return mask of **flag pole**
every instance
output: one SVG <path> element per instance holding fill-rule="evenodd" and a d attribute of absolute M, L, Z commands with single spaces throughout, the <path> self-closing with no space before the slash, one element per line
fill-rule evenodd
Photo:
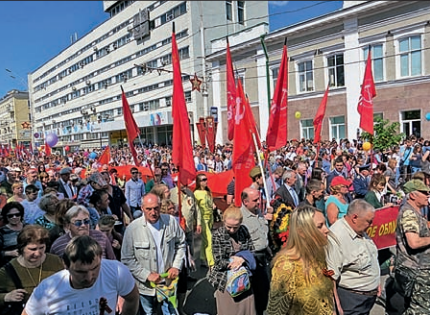
<path fill-rule="evenodd" d="M 259 151 L 255 135 L 252 131 L 252 136 L 256 151 L 259 165 L 262 175 L 263 182 L 265 194 L 266 194 L 266 208 L 265 210 L 267 214 L 267 206 L 270 206 L 270 197 L 268 193 L 268 190 L 264 174 L 264 170 L 263 169 Z"/>

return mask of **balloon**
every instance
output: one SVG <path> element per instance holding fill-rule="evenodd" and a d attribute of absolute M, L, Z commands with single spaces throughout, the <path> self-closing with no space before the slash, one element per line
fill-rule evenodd
<path fill-rule="evenodd" d="M 91 159 L 95 159 L 97 157 L 97 153 L 93 152 L 91 154 L 90 152 L 89 158 Z"/>
<path fill-rule="evenodd" d="M 427 116 L 425 116 L 427 121 L 430 121 L 430 112 L 425 115 Z"/>
<path fill-rule="evenodd" d="M 371 149 L 372 145 L 368 142 L 364 142 L 362 148 L 363 146 L 363 150 L 368 151 Z"/>
<path fill-rule="evenodd" d="M 296 111 L 295 113 L 295 117 L 296 119 L 300 119 L 301 117 L 301 112 L 300 111 Z"/>
<path fill-rule="evenodd" d="M 69 145 L 68 147 L 67 145 L 65 148 L 65 151 L 69 151 L 70 149 Z"/>
<path fill-rule="evenodd" d="M 46 136 L 46 142 L 50 147 L 54 147 L 57 143 L 58 142 L 58 138 L 56 134 L 55 133 L 51 133 Z"/>

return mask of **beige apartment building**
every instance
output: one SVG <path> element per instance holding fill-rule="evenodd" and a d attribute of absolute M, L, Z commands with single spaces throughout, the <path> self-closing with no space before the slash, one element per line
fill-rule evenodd
<path fill-rule="evenodd" d="M 329 97 L 322 132 L 322 139 L 342 138 L 355 139 L 360 131 L 357 105 L 360 94 L 368 48 L 371 47 L 373 72 L 377 95 L 374 99 L 374 115 L 400 123 L 400 131 L 408 135 L 412 134 L 430 139 L 430 122 L 425 117 L 430 111 L 430 1 L 344 1 L 342 9 L 316 18 L 298 23 L 266 34 L 264 40 L 267 49 L 270 86 L 270 93 L 267 89 L 266 57 L 259 35 L 249 40 L 242 35 L 256 28 L 234 34 L 229 38 L 233 62 L 250 100 L 262 139 L 266 136 L 268 121 L 268 99 L 272 96 L 278 73 L 284 40 L 287 39 L 289 61 L 288 110 L 288 138 L 314 138 L 313 120 L 328 84 L 330 85 Z M 212 53 L 206 57 L 212 65 L 212 78 L 210 106 L 220 107 L 220 120 L 217 137 L 218 143 L 227 141 L 225 58 L 226 41 L 223 37 L 212 42 Z M 300 112 L 301 118 L 295 119 L 295 112 Z"/>
<path fill-rule="evenodd" d="M 0 99 L 0 145 L 8 145 L 8 148 L 14 148 L 18 145 L 23 145 L 30 150 L 30 145 L 32 130 L 32 118 L 30 114 L 29 96 L 27 92 L 16 90 L 12 90 Z"/>

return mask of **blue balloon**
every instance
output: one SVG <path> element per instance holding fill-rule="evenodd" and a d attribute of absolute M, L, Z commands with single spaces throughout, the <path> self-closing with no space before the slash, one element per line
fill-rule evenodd
<path fill-rule="evenodd" d="M 91 159 L 95 159 L 97 156 L 98 155 L 94 152 L 92 152 L 91 154 L 90 152 L 89 158 Z"/>
<path fill-rule="evenodd" d="M 427 121 L 430 121 L 430 112 L 425 115 L 427 116 L 425 116 Z"/>

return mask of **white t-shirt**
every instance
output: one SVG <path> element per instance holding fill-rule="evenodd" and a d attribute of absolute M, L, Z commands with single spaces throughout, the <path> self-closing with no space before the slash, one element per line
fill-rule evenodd
<path fill-rule="evenodd" d="M 116 309 L 118 295 L 125 296 L 131 292 L 135 285 L 135 281 L 131 273 L 127 267 L 121 263 L 115 260 L 108 260 L 102 259 L 100 272 L 96 281 L 92 287 L 81 289 L 75 289 L 70 286 L 68 270 L 62 270 L 44 280 L 36 287 L 25 306 L 25 310 L 28 315 L 43 315 L 47 314 L 70 315 L 84 315 L 88 314 L 95 315 L 99 315 L 99 302 L 101 297 L 107 298 L 107 304 L 112 310 Z"/>
<path fill-rule="evenodd" d="M 158 274 L 164 273 L 164 263 L 162 255 L 161 244 L 160 222 L 161 221 L 158 221 L 154 224 L 152 224 L 148 222 L 148 226 L 153 238 L 156 245 L 157 257 Z"/>

